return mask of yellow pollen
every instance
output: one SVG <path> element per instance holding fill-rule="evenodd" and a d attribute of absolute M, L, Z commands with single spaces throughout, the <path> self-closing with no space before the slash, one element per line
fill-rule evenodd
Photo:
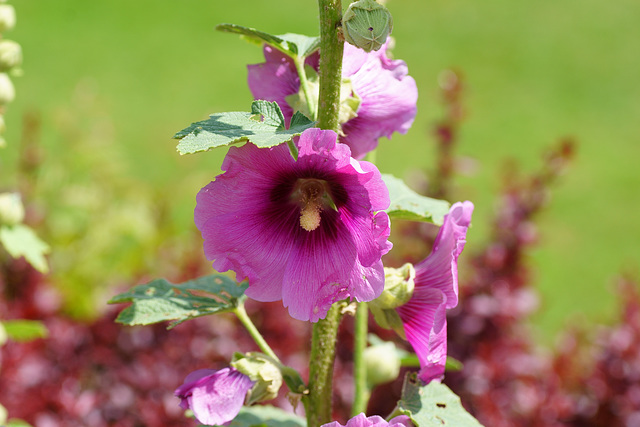
<path fill-rule="evenodd" d="M 300 226 L 307 231 L 312 231 L 318 228 L 320 224 L 321 220 L 320 212 L 321 210 L 319 205 L 316 200 L 310 200 L 304 207 L 301 211 L 300 222 Z"/>

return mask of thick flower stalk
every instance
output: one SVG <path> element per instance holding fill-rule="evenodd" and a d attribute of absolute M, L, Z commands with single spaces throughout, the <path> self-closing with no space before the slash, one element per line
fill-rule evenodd
<path fill-rule="evenodd" d="M 324 425 L 321 427 L 375 427 L 398 426 L 411 427 L 413 425 L 408 416 L 402 415 L 395 417 L 388 422 L 379 416 L 372 416 L 368 417 L 363 413 L 360 414 L 352 418 L 344 425 L 343 425 L 336 421 Z"/>
<path fill-rule="evenodd" d="M 389 206 L 389 196 L 378 169 L 370 163 L 352 159 L 348 146 L 337 143 L 337 133 L 314 128 L 306 131 L 294 141 L 299 151 L 297 161 L 292 158 L 286 144 L 262 150 L 249 143 L 230 149 L 222 165 L 224 172 L 199 192 L 195 212 L 195 222 L 204 239 L 204 252 L 217 271 L 234 270 L 239 278 L 248 278 L 249 284 L 246 295 L 260 301 L 281 301 L 294 319 L 316 321 L 324 317 L 333 303 L 346 298 L 352 298 L 358 301 L 369 301 L 381 294 L 384 284 L 384 275 L 381 256 L 389 251 L 389 218 L 383 210 Z"/>
<path fill-rule="evenodd" d="M 353 157 L 360 159 L 377 147 L 379 138 L 383 136 L 390 138 L 394 132 L 406 133 L 412 125 L 416 114 L 417 88 L 414 79 L 408 75 L 408 69 L 405 61 L 389 59 L 386 54 L 387 43 L 378 51 L 368 52 L 345 43 L 342 69 L 343 82 L 341 95 L 342 103 L 340 111 L 340 142 L 349 145 Z M 266 62 L 248 66 L 248 84 L 255 98 L 278 102 L 288 123 L 295 109 L 310 114 L 305 109 L 304 95 L 300 89 L 300 78 L 292 59 L 269 46 L 265 46 L 264 53 Z M 318 53 L 306 59 L 306 65 L 316 71 L 318 70 Z"/>
<path fill-rule="evenodd" d="M 233 368 L 228 367 L 217 371 L 206 369 L 194 371 L 186 377 L 184 384 L 175 390 L 175 395 L 181 399 L 180 406 L 184 409 L 191 409 L 198 422 L 207 425 L 221 425 L 234 419 L 238 414 L 244 403 L 247 393 L 253 385 L 249 377 Z"/>

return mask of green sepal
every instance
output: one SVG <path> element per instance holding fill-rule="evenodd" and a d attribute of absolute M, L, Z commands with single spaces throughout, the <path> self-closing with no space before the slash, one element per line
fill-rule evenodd
<path fill-rule="evenodd" d="M 156 279 L 147 284 L 136 286 L 129 291 L 118 295 L 109 300 L 108 304 L 133 303 L 117 315 L 116 322 L 128 325 L 146 325 L 166 321 L 171 321 L 168 330 L 189 319 L 214 314 L 231 311 L 236 308 L 241 301 L 248 284 L 244 282 L 240 284 L 224 275 L 214 274 L 178 284 L 173 284 L 164 279 Z"/>
<path fill-rule="evenodd" d="M 422 427 L 440 427 L 444 426 L 459 427 L 483 427 L 480 423 L 464 409 L 458 396 L 445 385 L 437 381 L 432 381 L 424 386 L 415 373 L 409 373 L 405 378 L 401 399 L 393 415 L 403 414 L 409 416 L 415 425 Z"/>
<path fill-rule="evenodd" d="M 292 140 L 293 137 L 299 135 L 305 130 L 312 127 L 315 123 L 299 112 L 295 113 L 291 120 L 290 127 L 286 129 L 284 117 L 277 103 L 260 100 L 252 102 L 251 112 L 228 112 L 211 115 L 207 120 L 194 123 L 174 135 L 174 139 L 180 139 L 177 149 L 181 155 L 205 151 L 218 147 L 249 141 L 260 148 L 272 147 Z"/>
<path fill-rule="evenodd" d="M 48 273 L 48 266 L 45 254 L 50 252 L 49 246 L 38 237 L 32 229 L 23 224 L 16 224 L 14 225 L 3 225 L 0 229 L 0 241 L 10 255 L 15 258 L 24 257 L 35 269 L 42 273 Z"/>
<path fill-rule="evenodd" d="M 400 219 L 424 222 L 430 222 L 438 225 L 442 225 L 445 215 L 449 213 L 450 203 L 444 200 L 435 199 L 420 195 L 407 186 L 402 180 L 389 174 L 382 174 L 382 177 L 389 191 L 391 201 L 390 206 L 386 211 L 390 218 Z"/>
<path fill-rule="evenodd" d="M 279 35 L 273 35 L 251 28 L 233 24 L 220 24 L 216 26 L 216 30 L 224 32 L 239 34 L 244 38 L 261 44 L 266 43 L 289 56 L 305 58 L 320 48 L 320 37 L 311 37 L 303 35 L 290 33 Z"/>
<path fill-rule="evenodd" d="M 26 342 L 42 338 L 46 338 L 48 335 L 48 330 L 42 322 L 33 320 L 18 319 L 16 320 L 3 320 L 0 325 L 5 331 L 7 338 L 19 342 Z"/>
<path fill-rule="evenodd" d="M 258 352 L 250 352 L 245 354 L 236 352 L 233 357 L 230 366 L 231 366 L 250 378 L 255 383 L 248 394 L 245 404 L 250 405 L 254 403 L 275 399 L 283 382 L 283 375 L 280 369 L 282 365 L 268 356 Z"/>

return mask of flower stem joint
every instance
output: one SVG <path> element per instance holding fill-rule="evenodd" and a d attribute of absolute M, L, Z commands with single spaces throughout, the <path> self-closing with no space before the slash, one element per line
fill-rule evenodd
<path fill-rule="evenodd" d="M 342 24 L 344 37 L 347 42 L 364 50 L 367 52 L 378 51 L 384 44 L 393 27 L 392 17 L 389 11 L 382 5 L 373 0 L 359 0 L 350 4 L 343 16 Z"/>

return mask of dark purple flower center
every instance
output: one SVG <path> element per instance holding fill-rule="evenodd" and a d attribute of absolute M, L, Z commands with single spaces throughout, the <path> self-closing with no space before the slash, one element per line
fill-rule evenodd
<path fill-rule="evenodd" d="M 300 209 L 300 226 L 307 231 L 313 231 L 319 227 L 321 220 L 321 213 L 324 209 L 329 208 L 337 209 L 333 200 L 331 194 L 327 181 L 321 179 L 311 178 L 300 178 L 295 183 L 291 197 L 293 202 L 299 205 Z"/>
<path fill-rule="evenodd" d="M 349 196 L 345 188 L 340 182 L 340 178 L 334 175 L 323 173 L 313 170 L 308 170 L 295 173 L 284 174 L 277 178 L 276 184 L 272 189 L 269 198 L 271 202 L 264 213 L 282 225 L 287 224 L 287 228 L 294 227 L 303 233 L 322 230 L 323 239 L 335 239 L 338 212 L 349 202 Z M 296 224 L 291 222 L 296 217 Z"/>

